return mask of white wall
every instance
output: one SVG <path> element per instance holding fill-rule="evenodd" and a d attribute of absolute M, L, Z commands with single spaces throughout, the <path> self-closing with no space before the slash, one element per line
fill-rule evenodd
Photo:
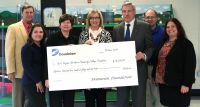
<path fill-rule="evenodd" d="M 38 3 L 39 5 L 41 0 L 0 0 L 0 7 L 6 6 L 9 7 L 14 7 L 12 6 L 16 7 L 18 3 L 19 4 L 23 4 L 21 3 L 27 2 L 35 6 L 37 6 Z"/>
<path fill-rule="evenodd" d="M 197 57 L 197 73 L 198 71 L 200 76 L 200 49 L 197 47 L 200 47 L 200 42 L 199 44 L 200 38 L 200 0 L 129 0 L 135 4 L 163 4 L 167 3 L 168 4 L 172 4 L 174 12 L 175 17 L 179 19 L 182 23 L 186 31 L 188 38 L 193 42 L 195 49 Z M 66 6 L 75 5 L 75 6 L 78 5 L 120 5 L 126 0 L 92 0 L 92 2 L 91 4 L 87 4 L 87 0 L 66 0 Z M 1 0 L 0 7 L 6 6 L 11 7 L 16 7 L 18 3 L 19 4 L 25 2 L 25 1 L 28 2 L 36 7 L 40 7 L 39 5 L 41 0 Z M 197 81 L 193 88 L 197 88 L 197 85 L 200 90 L 200 77 L 196 77 Z"/>
<path fill-rule="evenodd" d="M 186 31 L 186 33 L 188 37 L 192 42 L 194 45 L 196 53 L 197 59 L 197 63 L 196 74 L 199 73 L 200 75 L 200 48 L 197 47 L 200 47 L 200 42 L 199 44 L 200 38 L 200 6 L 200 0 L 173 0 L 172 4 L 173 6 L 175 17 L 177 17 L 182 23 Z M 196 82 L 193 86 L 193 88 L 196 88 L 200 89 L 200 76 L 196 77 Z"/>
<path fill-rule="evenodd" d="M 195 48 L 197 58 L 197 62 L 196 75 L 198 72 L 200 76 L 200 51 L 198 47 L 200 47 L 200 43 L 197 41 L 200 41 L 200 4 L 200 0 L 128 0 L 137 5 L 138 4 L 163 4 L 167 3 L 168 4 L 172 4 L 173 9 L 174 13 L 174 16 L 179 19 L 182 23 L 185 29 L 186 33 L 188 37 L 192 42 Z M 92 3 L 89 5 L 104 4 L 105 6 L 105 3 L 112 5 L 117 5 L 122 4 L 124 0 L 92 0 Z M 66 0 L 66 2 L 70 2 L 66 5 L 85 5 L 87 4 L 86 0 L 78 0 L 78 2 L 77 4 L 77 0 Z M 196 77 L 196 82 L 193 86 L 193 88 L 197 88 L 200 89 L 200 77 Z"/>

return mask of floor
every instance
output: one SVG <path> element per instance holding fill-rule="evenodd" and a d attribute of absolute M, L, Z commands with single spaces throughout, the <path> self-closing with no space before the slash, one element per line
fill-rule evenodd
<path fill-rule="evenodd" d="M 196 97 L 192 97 L 191 103 L 190 107 L 200 107 L 200 96 Z M 116 107 L 116 106 L 115 102 L 109 102 L 107 107 Z M 85 107 L 84 104 L 85 103 L 77 103 L 76 102 L 75 107 Z M 0 107 L 11 107 L 11 105 L 1 105 L 0 103 Z"/>
<path fill-rule="evenodd" d="M 192 97 L 191 104 L 191 106 L 189 107 L 200 107 L 200 96 L 196 97 Z"/>

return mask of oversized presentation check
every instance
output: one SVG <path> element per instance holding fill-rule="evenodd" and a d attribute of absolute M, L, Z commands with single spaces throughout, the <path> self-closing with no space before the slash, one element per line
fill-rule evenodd
<path fill-rule="evenodd" d="M 137 66 L 135 57 L 136 53 L 135 48 L 135 44 L 134 40 L 129 42 L 121 42 L 103 43 L 91 45 L 87 45 L 85 44 L 81 45 L 59 46 L 47 47 L 48 68 L 49 84 L 49 91 L 61 90 L 82 89 L 94 88 L 117 87 L 138 85 Z"/>

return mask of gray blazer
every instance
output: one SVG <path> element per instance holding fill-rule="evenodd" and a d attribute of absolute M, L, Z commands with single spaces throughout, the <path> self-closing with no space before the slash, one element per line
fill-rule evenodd
<path fill-rule="evenodd" d="M 137 20 L 136 19 L 134 25 L 131 36 L 131 40 L 135 41 L 136 45 L 136 52 L 139 52 L 140 51 L 145 53 L 147 57 L 147 61 L 151 56 L 152 52 L 152 47 L 153 49 L 152 45 L 153 45 L 152 43 L 151 30 L 150 26 L 147 23 Z M 113 42 L 117 42 L 124 41 L 124 30 L 125 22 L 123 22 L 118 25 L 119 26 L 114 27 L 112 39 L 113 39 Z"/>
<path fill-rule="evenodd" d="M 146 23 L 141 21 L 135 20 L 131 36 L 131 40 L 136 42 L 136 52 L 142 52 L 146 54 L 146 61 L 141 60 L 137 61 L 138 77 L 139 86 L 137 88 L 135 87 L 132 88 L 132 92 L 134 92 L 132 98 L 132 99 L 135 103 L 132 105 L 135 107 L 145 107 L 146 97 L 145 98 L 146 94 L 145 95 L 146 89 L 147 71 L 147 64 L 146 62 L 148 59 L 149 60 L 152 54 L 153 50 L 152 43 L 151 30 L 150 26 Z M 118 87 L 118 107 L 128 107 L 128 101 L 129 96 L 126 95 L 129 95 L 128 88 L 129 87 Z M 123 22 L 118 25 L 119 26 L 114 27 L 112 36 L 113 42 L 120 42 L 125 41 L 124 36 L 124 30 L 125 22 Z M 127 99 L 127 101 L 124 102 L 124 99 Z M 127 89 L 124 89 L 125 88 Z"/>
<path fill-rule="evenodd" d="M 134 25 L 131 36 L 131 40 L 135 41 L 136 45 L 136 52 L 138 52 L 140 51 L 146 54 L 147 60 L 149 60 L 151 56 L 153 51 L 153 47 L 151 34 L 151 30 L 150 26 L 146 23 L 142 21 L 136 20 L 135 19 Z M 113 37 L 112 35 L 113 42 L 117 42 L 124 41 L 124 30 L 125 22 L 123 22 L 118 25 L 119 26 L 114 27 L 113 32 Z M 146 67 L 147 69 L 146 62 L 142 60 L 137 62 L 138 66 L 138 72 L 140 73 L 138 73 L 139 79 L 141 75 L 144 79 L 144 76 L 147 77 L 147 71 Z M 141 72 L 139 72 L 140 71 L 141 69 Z M 142 72 L 144 73 L 141 73 Z"/>

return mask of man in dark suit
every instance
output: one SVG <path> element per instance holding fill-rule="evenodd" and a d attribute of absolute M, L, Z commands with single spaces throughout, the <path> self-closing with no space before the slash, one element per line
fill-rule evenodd
<path fill-rule="evenodd" d="M 133 107 L 146 107 L 146 91 L 147 71 L 147 65 L 146 61 L 151 57 L 153 49 L 152 48 L 151 28 L 150 27 L 147 23 L 135 19 L 136 10 L 135 6 L 131 3 L 129 2 L 125 2 L 122 6 L 122 13 L 124 21 L 117 26 L 113 28 L 113 40 L 114 42 L 127 41 L 135 41 L 136 47 L 136 55 L 135 57 L 137 61 L 138 77 L 139 86 L 134 86 L 118 87 L 117 90 L 117 106 L 120 107 L 129 107 L 129 96 L 131 91 L 131 95 L 133 103 Z"/>

